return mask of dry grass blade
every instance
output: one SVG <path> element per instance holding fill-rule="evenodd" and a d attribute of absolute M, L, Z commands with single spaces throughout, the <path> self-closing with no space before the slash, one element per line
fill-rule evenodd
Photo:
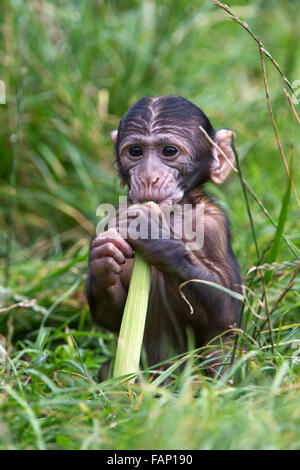
<path fill-rule="evenodd" d="M 294 284 L 296 278 L 300 270 L 300 262 L 299 262 L 297 267 L 294 271 L 289 282 L 288 283 L 286 287 L 281 293 L 275 302 L 272 308 L 269 312 L 269 316 L 263 323 L 260 327 L 260 328 L 257 334 L 257 338 L 260 335 L 263 329 L 268 321 L 270 316 L 276 311 L 279 305 L 283 299 L 292 288 Z"/>
<path fill-rule="evenodd" d="M 22 301 L 9 306 L 10 307 L 2 308 L 0 310 L 0 314 L 2 313 L 6 313 L 6 312 L 14 309 L 18 307 L 23 308 L 29 308 L 35 305 L 36 301 L 35 299 L 31 299 L 33 300 L 26 301 Z"/>
<path fill-rule="evenodd" d="M 298 205 L 300 208 L 300 201 L 297 194 L 294 183 L 290 175 L 290 172 L 288 166 L 282 146 L 277 129 L 273 112 L 270 100 L 269 94 L 269 90 L 266 73 L 264 60 L 263 55 L 263 47 L 261 42 L 259 39 L 259 48 L 262 67 L 262 70 L 264 82 L 266 97 L 270 116 L 275 135 L 276 141 L 282 158 L 287 175 L 291 182 L 292 188 Z"/>
<path fill-rule="evenodd" d="M 260 309 L 265 310 L 265 306 L 264 304 L 259 297 L 254 291 L 244 284 L 241 285 L 241 286 L 246 305 L 250 310 L 253 316 L 260 319 L 260 320 L 264 320 L 265 316 L 260 315 L 256 312 L 251 304 L 250 300 L 248 298 L 247 291 L 251 296 L 251 297 L 255 299 L 255 300 L 258 304 L 260 308 Z"/>
<path fill-rule="evenodd" d="M 271 215 L 260 200 L 256 195 L 244 178 L 240 175 L 239 176 L 242 183 L 248 192 L 258 205 L 272 224 L 277 230 L 277 225 Z M 231 167 L 233 171 L 237 174 L 239 174 L 238 170 L 228 158 L 224 152 L 210 137 L 202 126 L 199 126 L 200 129 L 209 142 L 219 151 Z M 294 255 L 298 257 L 298 253 L 294 246 L 292 246 L 288 239 L 283 235 L 283 239 Z M 237 154 L 236 149 L 234 149 L 236 155 Z"/>
<path fill-rule="evenodd" d="M 218 145 L 216 142 L 214 142 L 202 126 L 199 126 L 199 127 L 201 131 L 212 146 L 214 146 L 218 152 L 220 152 L 233 171 L 237 174 L 238 174 L 238 170 L 234 165 L 229 159 L 225 153 Z"/>
<path fill-rule="evenodd" d="M 295 109 L 291 98 L 286 89 L 284 88 L 283 90 L 290 105 L 292 109 L 294 115 L 296 119 L 299 126 L 300 126 L 300 119 Z"/>
<path fill-rule="evenodd" d="M 211 139 L 200 125 L 200 128 L 206 137 L 213 146 L 219 150 L 231 167 L 239 176 L 243 192 L 249 220 L 251 228 L 253 239 L 255 246 L 257 256 L 258 260 L 260 258 L 259 251 L 255 229 L 252 216 L 248 199 L 246 189 L 246 183 L 243 177 L 239 161 L 238 155 L 232 143 L 232 147 L 234 154 L 236 163 L 236 167 L 230 162 L 228 158 L 220 147 Z"/>
<path fill-rule="evenodd" d="M 214 282 L 200 279 L 190 279 L 180 284 L 178 290 L 180 295 L 183 299 L 188 305 L 190 309 L 190 314 L 194 314 L 194 310 L 191 304 L 188 300 L 185 295 L 182 291 L 183 287 L 184 287 L 191 282 L 194 282 L 204 284 L 212 287 L 225 293 L 238 300 L 242 302 L 244 302 L 244 298 L 242 294 L 240 294 Z"/>
<path fill-rule="evenodd" d="M 282 77 L 285 82 L 299 102 L 300 101 L 293 87 L 281 69 L 278 63 L 272 56 L 268 50 L 264 47 L 259 38 L 259 37 L 254 34 L 247 23 L 240 20 L 227 5 L 222 3 L 217 0 L 211 0 L 215 5 L 225 10 L 229 15 L 231 19 L 243 27 L 251 36 L 258 44 L 261 44 L 261 50 L 268 58 L 273 64 Z"/>
<path fill-rule="evenodd" d="M 298 266 L 299 262 L 297 258 L 294 260 L 287 261 L 280 263 L 275 262 L 271 263 L 265 263 L 261 265 L 257 266 L 252 266 L 248 271 L 245 278 L 243 279 L 247 279 L 249 275 L 256 271 L 258 271 L 262 269 L 265 270 L 271 270 L 275 272 L 284 269 L 291 269 L 296 266 Z"/>
<path fill-rule="evenodd" d="M 268 87 L 265 70 L 263 55 L 264 54 L 269 58 L 280 74 L 285 82 L 299 101 L 299 100 L 291 84 L 284 74 L 276 60 L 272 56 L 266 49 L 263 45 L 259 37 L 254 34 L 247 23 L 240 20 L 227 5 L 222 3 L 217 0 L 211 0 L 215 5 L 225 10 L 229 14 L 232 19 L 243 27 L 259 45 L 260 54 L 261 58 L 265 87 L 268 104 L 270 115 L 276 138 L 277 143 L 282 157 L 286 171 L 289 177 L 289 171 L 288 167 L 282 147 L 279 137 L 275 122 L 269 97 Z M 297 194 L 295 188 L 293 181 L 292 182 L 292 186 L 298 206 L 300 207 L 300 202 Z"/>
<path fill-rule="evenodd" d="M 274 313 L 277 309 L 278 306 L 285 296 L 293 286 L 296 278 L 300 270 L 300 262 L 298 262 L 298 265 L 293 274 L 291 277 L 291 278 L 285 289 L 283 290 L 278 298 L 275 303 L 271 311 L 270 310 L 270 314 Z"/>

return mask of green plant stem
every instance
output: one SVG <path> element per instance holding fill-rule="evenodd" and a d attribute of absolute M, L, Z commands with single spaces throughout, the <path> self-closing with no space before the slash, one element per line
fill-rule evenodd
<path fill-rule="evenodd" d="M 134 262 L 128 295 L 124 311 L 118 342 L 114 371 L 114 377 L 125 375 L 138 372 L 146 317 L 151 281 L 151 267 L 144 259 L 140 253 L 136 252 Z"/>

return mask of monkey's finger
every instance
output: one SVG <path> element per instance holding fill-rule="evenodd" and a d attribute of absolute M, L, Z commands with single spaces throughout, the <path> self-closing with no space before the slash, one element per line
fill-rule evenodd
<path fill-rule="evenodd" d="M 94 263 L 93 268 L 93 270 L 90 266 L 91 271 L 94 275 L 95 274 L 98 280 L 100 279 L 101 286 L 107 288 L 114 285 L 118 283 L 119 279 L 119 275 L 114 273 L 114 272 L 107 270 L 106 266 L 100 263 Z"/>
<path fill-rule="evenodd" d="M 106 275 L 110 272 L 112 272 L 115 274 L 119 274 L 123 271 L 122 270 L 121 266 L 111 257 L 106 257 L 98 259 L 93 259 L 90 263 L 90 268 L 91 272 L 95 274 L 97 277 Z"/>
<path fill-rule="evenodd" d="M 106 273 L 105 280 L 105 285 L 108 287 L 115 285 L 118 282 L 119 276 L 114 273 L 110 271 Z"/>
<path fill-rule="evenodd" d="M 157 214 L 161 214 L 161 209 L 159 205 L 153 201 L 149 201 L 145 203 L 144 206 L 145 207 L 149 208 L 152 211 L 156 212 Z"/>
<path fill-rule="evenodd" d="M 97 244 L 101 243 L 101 240 L 105 240 L 108 238 L 113 239 L 117 239 L 121 236 L 120 235 L 116 227 L 115 226 L 107 229 L 107 230 L 100 233 L 94 238 L 93 243 Z"/>
<path fill-rule="evenodd" d="M 111 257 L 106 257 L 101 259 L 105 267 L 106 271 L 107 272 L 111 271 L 116 274 L 120 274 L 122 271 L 122 269 L 120 265 Z"/>
<path fill-rule="evenodd" d="M 120 264 L 124 264 L 126 260 L 125 256 L 115 244 L 109 241 L 105 241 L 107 242 L 103 244 L 92 249 L 92 258 L 94 259 L 99 258 L 110 257 L 114 258 L 116 262 Z"/>
<path fill-rule="evenodd" d="M 109 242 L 115 245 L 123 254 L 126 258 L 130 258 L 133 256 L 133 252 L 132 248 L 122 236 L 116 229 L 109 229 L 109 230 L 100 234 L 93 240 L 92 244 L 91 249 L 93 249 Z"/>

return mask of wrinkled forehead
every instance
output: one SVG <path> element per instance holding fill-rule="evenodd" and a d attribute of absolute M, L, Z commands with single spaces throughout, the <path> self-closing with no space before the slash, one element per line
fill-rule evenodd
<path fill-rule="evenodd" d="M 190 116 L 177 116 L 162 111 L 158 111 L 154 113 L 151 110 L 147 109 L 143 113 L 137 112 L 131 112 L 129 116 L 125 115 L 120 123 L 118 135 L 118 146 L 125 145 L 129 141 L 149 142 L 150 140 L 158 144 L 161 141 L 182 141 L 186 146 L 190 147 L 199 129 L 199 122 L 198 122 Z"/>
<path fill-rule="evenodd" d="M 210 145 L 207 140 L 203 138 L 203 134 L 200 130 L 201 125 L 211 137 L 214 131 L 209 120 L 203 111 L 192 103 L 185 99 L 177 96 L 163 96 L 161 97 L 145 97 L 131 107 L 123 117 L 119 125 L 117 141 L 117 147 L 119 151 L 131 143 L 138 144 L 156 144 L 161 142 L 173 144 L 188 152 L 192 156 L 210 152 Z"/>

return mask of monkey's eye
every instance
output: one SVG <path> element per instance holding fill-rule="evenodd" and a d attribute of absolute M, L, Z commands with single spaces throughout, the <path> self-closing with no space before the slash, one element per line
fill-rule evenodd
<path fill-rule="evenodd" d="M 177 153 L 177 148 L 173 146 L 166 146 L 163 150 L 163 155 L 168 157 L 173 156 Z"/>
<path fill-rule="evenodd" d="M 143 151 L 141 147 L 137 146 L 134 146 L 129 148 L 129 154 L 134 157 L 138 157 L 142 155 L 143 155 Z"/>

